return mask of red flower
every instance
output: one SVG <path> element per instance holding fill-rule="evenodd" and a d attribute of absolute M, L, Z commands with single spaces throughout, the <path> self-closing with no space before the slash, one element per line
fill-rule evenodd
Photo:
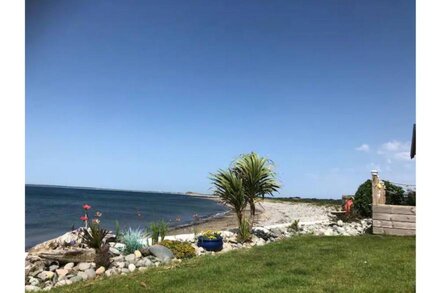
<path fill-rule="evenodd" d="M 87 221 L 88 219 L 88 217 L 86 216 L 82 216 L 79 218 L 83 221 Z"/>
<path fill-rule="evenodd" d="M 84 204 L 83 207 L 84 210 L 88 210 L 92 207 L 90 205 L 86 204 Z"/>

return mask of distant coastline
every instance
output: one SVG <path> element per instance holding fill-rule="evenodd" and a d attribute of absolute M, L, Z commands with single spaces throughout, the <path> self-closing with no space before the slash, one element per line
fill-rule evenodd
<path fill-rule="evenodd" d="M 47 187 L 73 189 L 79 189 L 112 191 L 124 192 L 143 193 L 169 194 L 178 195 L 182 195 L 194 197 L 198 197 L 210 199 L 215 200 L 219 200 L 216 196 L 212 194 L 192 191 L 180 192 L 161 191 L 147 190 L 134 190 L 113 188 L 99 187 L 77 186 L 54 185 L 48 184 L 32 184 L 28 183 L 24 186 L 33 187 Z M 332 201 L 337 202 L 341 201 L 342 197 L 325 197 L 321 198 L 313 197 L 287 196 L 275 196 L 271 197 L 267 197 L 267 199 L 274 199 L 296 201 L 317 201 L 315 202 L 324 201 Z"/>
<path fill-rule="evenodd" d="M 209 194 L 205 194 L 194 192 L 176 192 L 164 191 L 142 190 L 134 190 L 122 189 L 112 188 L 100 187 L 78 186 L 68 186 L 62 185 L 40 184 L 25 184 L 25 186 L 34 187 L 43 187 L 56 188 L 77 189 L 98 190 L 117 191 L 124 192 L 145 193 L 169 194 L 180 195 L 189 195 L 193 196 L 193 194 L 201 195 L 205 196 L 209 196 Z"/>

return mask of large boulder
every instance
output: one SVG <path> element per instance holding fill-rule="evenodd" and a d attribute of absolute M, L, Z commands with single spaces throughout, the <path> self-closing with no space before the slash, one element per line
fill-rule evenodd
<path fill-rule="evenodd" d="M 252 229 L 252 233 L 258 237 L 264 239 L 266 241 L 273 237 L 274 235 L 267 229 L 263 227 L 256 227 Z"/>
<path fill-rule="evenodd" d="M 82 240 L 81 237 L 83 227 L 78 229 L 68 232 L 56 238 L 46 241 L 35 246 L 28 250 L 28 254 L 33 255 L 37 254 L 41 252 L 45 252 L 50 250 L 59 249 L 70 247 L 78 247 Z"/>
<path fill-rule="evenodd" d="M 150 253 L 159 259 L 163 262 L 170 262 L 174 257 L 174 255 L 172 251 L 168 248 L 164 246 L 155 244 L 157 245 L 150 246 L 149 249 Z"/>

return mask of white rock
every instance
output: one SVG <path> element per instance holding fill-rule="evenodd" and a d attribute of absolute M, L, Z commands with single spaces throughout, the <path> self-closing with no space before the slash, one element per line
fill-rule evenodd
<path fill-rule="evenodd" d="M 346 234 L 349 236 L 356 236 L 358 235 L 358 231 L 352 228 L 348 229 L 347 228 Z"/>
<path fill-rule="evenodd" d="M 333 236 L 334 234 L 333 229 L 329 228 L 325 230 L 324 233 L 325 236 Z"/>
<path fill-rule="evenodd" d="M 120 262 L 124 261 L 124 256 L 122 255 L 118 255 L 120 256 L 113 257 L 111 258 L 112 262 Z"/>
<path fill-rule="evenodd" d="M 342 220 L 338 220 L 337 223 L 338 226 L 342 227 L 344 224 Z"/>
<path fill-rule="evenodd" d="M 136 250 L 135 252 L 134 250 L 134 254 L 136 258 L 141 258 L 142 256 L 141 252 L 138 250 Z"/>
<path fill-rule="evenodd" d="M 87 269 L 85 272 L 86 276 L 87 274 L 87 279 L 94 279 L 96 277 L 96 273 L 94 269 L 90 268 L 92 269 Z"/>
<path fill-rule="evenodd" d="M 30 277 L 29 280 L 30 285 L 36 286 L 40 284 L 38 283 L 40 283 L 38 279 L 33 277 Z"/>
<path fill-rule="evenodd" d="M 77 282 L 82 281 L 82 277 L 81 277 L 77 275 L 78 276 L 75 276 L 71 278 L 70 279 L 71 282 L 73 283 Z"/>
<path fill-rule="evenodd" d="M 343 234 L 347 232 L 346 231 L 345 229 L 341 227 L 337 227 L 337 229 L 336 229 L 339 234 Z"/>
<path fill-rule="evenodd" d="M 143 260 L 144 264 L 143 266 L 149 267 L 154 265 L 152 261 L 149 259 L 148 258 L 144 258 Z"/>
<path fill-rule="evenodd" d="M 266 244 L 266 243 L 263 239 L 259 238 L 256 242 L 257 247 L 258 246 L 262 246 Z"/>
<path fill-rule="evenodd" d="M 63 277 L 67 275 L 69 272 L 69 270 L 65 269 L 57 269 L 56 272 L 59 277 Z"/>
<path fill-rule="evenodd" d="M 79 270 L 84 271 L 90 268 L 91 267 L 91 263 L 86 263 L 82 262 L 84 263 L 79 263 L 77 266 Z"/>
<path fill-rule="evenodd" d="M 85 272 L 81 271 L 79 272 L 78 272 L 77 276 L 82 278 L 83 280 L 87 280 L 88 276 Z"/>
<path fill-rule="evenodd" d="M 229 243 L 224 243 L 223 246 L 223 250 L 222 248 L 221 252 L 227 252 L 231 250 L 232 250 L 232 245 Z"/>
<path fill-rule="evenodd" d="M 127 268 L 122 268 L 124 269 L 121 269 L 117 272 L 124 274 L 126 274 L 130 272 L 131 271 Z"/>
<path fill-rule="evenodd" d="M 118 249 L 119 251 L 123 251 L 125 249 L 126 245 L 121 243 L 116 243 L 114 246 L 114 248 Z"/>
<path fill-rule="evenodd" d="M 54 272 L 48 271 L 44 271 L 39 274 L 38 273 L 38 278 L 39 278 L 43 281 L 49 280 L 53 278 L 55 274 Z"/>
<path fill-rule="evenodd" d="M 105 271 L 105 267 L 102 266 L 100 267 L 95 271 L 96 275 L 100 275 L 104 273 Z"/>
<path fill-rule="evenodd" d="M 66 280 L 62 280 L 60 281 L 55 284 L 55 288 L 56 287 L 67 285 Z"/>
<path fill-rule="evenodd" d="M 124 268 L 125 266 L 125 262 L 117 262 L 116 265 L 118 268 Z"/>
<path fill-rule="evenodd" d="M 136 259 L 136 256 L 134 254 L 130 254 L 126 256 L 125 257 L 125 261 L 129 262 L 130 263 L 134 263 Z"/>
<path fill-rule="evenodd" d="M 64 269 L 69 270 L 69 271 L 72 270 L 75 265 L 72 261 L 71 263 L 67 263 L 64 267 Z"/>
<path fill-rule="evenodd" d="M 120 255 L 121 253 L 119 250 L 113 247 L 110 247 L 109 250 L 111 254 L 116 255 Z"/>
<path fill-rule="evenodd" d="M 229 231 L 222 231 L 221 234 L 224 238 L 231 237 L 233 237 L 235 234 L 233 232 Z"/>
<path fill-rule="evenodd" d="M 25 287 L 25 291 L 39 291 L 42 289 L 38 287 L 33 285 L 26 285 Z"/>
<path fill-rule="evenodd" d="M 129 264 L 128 268 L 130 272 L 132 272 L 136 270 L 136 266 L 133 264 Z"/>

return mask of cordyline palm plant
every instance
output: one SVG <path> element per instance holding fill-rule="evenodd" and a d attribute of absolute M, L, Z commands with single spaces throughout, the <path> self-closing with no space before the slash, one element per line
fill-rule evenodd
<path fill-rule="evenodd" d="M 220 170 L 215 174 L 211 174 L 211 179 L 213 183 L 214 187 L 214 195 L 219 196 L 222 202 L 231 206 L 234 209 L 240 226 L 243 221 L 243 212 L 247 204 L 247 200 L 245 196 L 244 191 L 242 179 L 237 176 L 233 171 L 228 169 L 229 170 Z"/>
<path fill-rule="evenodd" d="M 239 159 L 235 161 L 232 168 L 237 177 L 241 178 L 245 196 L 250 206 L 251 217 L 255 215 L 255 203 L 258 198 L 264 198 L 267 194 L 271 195 L 275 192 L 277 192 L 280 186 L 275 177 L 275 173 L 273 170 L 273 164 L 271 161 L 253 152 L 251 153 L 242 155 Z"/>
<path fill-rule="evenodd" d="M 109 231 L 100 227 L 97 223 L 91 223 L 89 229 L 84 229 L 84 231 L 83 240 L 86 245 L 91 248 L 98 249 L 105 244 L 104 239 L 107 235 Z"/>
<path fill-rule="evenodd" d="M 97 222 L 92 222 L 89 227 L 89 229 L 84 229 L 84 233 L 82 237 L 85 244 L 89 247 L 95 249 L 96 254 L 95 258 L 95 262 L 98 267 L 103 265 L 106 269 L 110 266 L 111 260 L 110 262 L 109 245 L 105 241 L 105 237 L 109 234 L 108 230 L 101 228 Z"/>

